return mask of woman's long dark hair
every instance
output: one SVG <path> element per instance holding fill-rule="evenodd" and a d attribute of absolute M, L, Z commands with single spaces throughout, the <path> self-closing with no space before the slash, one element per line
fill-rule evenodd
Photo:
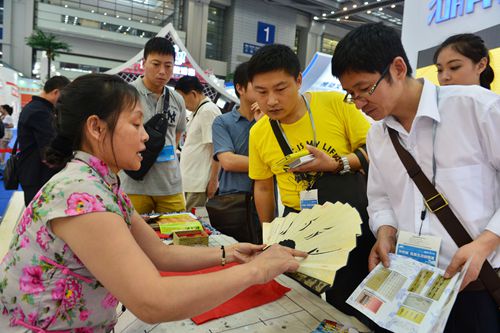
<path fill-rule="evenodd" d="M 490 59 L 487 47 L 486 47 L 482 38 L 474 34 L 466 33 L 464 34 L 459 34 L 451 36 L 444 41 L 437 50 L 434 55 L 434 63 L 436 63 L 439 55 L 443 49 L 449 46 L 455 51 L 468 58 L 476 64 L 483 58 L 487 58 L 487 63 L 484 71 L 480 75 L 480 85 L 485 88 L 491 89 L 491 84 L 494 79 L 494 71 L 490 64 Z"/>
<path fill-rule="evenodd" d="M 46 162 L 54 167 L 63 168 L 73 155 L 73 151 L 81 148 L 85 123 L 89 116 L 96 115 L 107 123 L 109 132 L 112 136 L 121 111 L 130 105 L 134 106 L 139 100 L 139 95 L 136 89 L 117 76 L 104 74 L 88 74 L 77 78 L 63 89 L 56 105 L 56 122 L 57 134 L 45 153 Z"/>

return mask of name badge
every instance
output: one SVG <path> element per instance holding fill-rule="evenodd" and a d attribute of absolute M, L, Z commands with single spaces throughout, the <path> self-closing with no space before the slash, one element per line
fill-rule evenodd
<path fill-rule="evenodd" d="M 307 208 L 311 208 L 315 205 L 318 204 L 318 192 L 317 188 L 312 190 L 305 190 L 300 192 L 300 206 L 301 210 Z"/>
<path fill-rule="evenodd" d="M 174 160 L 176 157 L 175 150 L 173 145 L 167 145 L 169 146 L 164 146 L 162 150 L 158 156 L 156 162 L 166 162 Z"/>
<path fill-rule="evenodd" d="M 427 235 L 419 235 L 412 233 L 403 231 L 399 231 L 399 233 L 396 248 L 396 254 L 408 257 L 418 261 L 424 263 L 437 267 L 441 238 L 439 237 Z"/>

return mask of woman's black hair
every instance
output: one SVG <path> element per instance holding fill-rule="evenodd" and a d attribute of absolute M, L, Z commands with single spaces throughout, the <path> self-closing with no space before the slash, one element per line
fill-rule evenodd
<path fill-rule="evenodd" d="M 85 123 L 90 116 L 95 115 L 106 122 L 112 139 L 115 127 L 120 114 L 126 107 L 135 105 L 139 100 L 139 95 L 136 89 L 117 76 L 104 74 L 87 74 L 79 77 L 63 89 L 56 105 L 56 120 L 57 134 L 45 153 L 45 157 L 48 164 L 57 167 L 64 167 L 73 155 L 73 151 L 81 149 Z"/>
<path fill-rule="evenodd" d="M 1 105 L 1 107 L 10 115 L 12 115 L 13 111 L 13 108 L 9 105 L 7 104 Z"/>
<path fill-rule="evenodd" d="M 487 46 L 486 47 L 482 38 L 474 34 L 467 33 L 461 34 L 454 35 L 448 38 L 442 43 L 434 54 L 434 63 L 437 63 L 437 59 L 442 50 L 447 47 L 450 47 L 457 52 L 465 57 L 469 58 L 475 65 L 483 58 L 487 58 L 487 63 L 485 69 L 480 75 L 480 85 L 485 88 L 491 89 L 491 84 L 494 79 L 494 71 L 490 64 L 490 59 Z"/>

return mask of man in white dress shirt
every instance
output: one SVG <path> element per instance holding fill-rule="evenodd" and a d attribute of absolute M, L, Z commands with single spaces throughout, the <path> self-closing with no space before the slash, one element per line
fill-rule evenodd
<path fill-rule="evenodd" d="M 393 29 L 378 23 L 362 26 L 346 35 L 337 45 L 332 62 L 332 74 L 338 77 L 347 94 L 344 101 L 352 103 L 376 120 L 383 120 L 373 125 L 368 135 L 367 146 L 370 159 L 368 190 L 370 226 L 377 239 L 369 258 L 369 268 L 372 269 L 380 262 L 389 267 L 388 252 L 394 252 L 398 231 L 402 230 L 416 234 L 438 236 L 441 240 L 438 266 L 446 270 L 448 276 L 455 274 L 469 258 L 473 257 L 463 285 L 466 289 L 459 294 L 447 324 L 445 332 L 500 332 L 500 313 L 491 295 L 485 290 L 468 291 L 467 285 L 478 278 L 480 270 L 486 259 L 495 268 L 500 267 L 500 96 L 478 86 L 457 86 L 437 87 L 428 81 L 413 79 L 412 70 L 398 35 Z M 429 180 L 434 179 L 438 191 L 446 197 L 450 207 L 473 239 L 471 243 L 458 248 L 434 213 L 426 210 L 422 195 L 408 174 L 397 154 L 389 137 L 388 128 L 397 130 L 401 144 L 412 154 Z"/>

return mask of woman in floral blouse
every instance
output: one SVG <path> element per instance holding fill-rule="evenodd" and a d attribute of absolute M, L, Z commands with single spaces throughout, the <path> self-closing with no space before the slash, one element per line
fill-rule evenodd
<path fill-rule="evenodd" d="M 148 136 L 143 127 L 143 115 L 136 90 L 117 77 L 101 74 L 90 74 L 78 78 L 64 89 L 58 104 L 58 134 L 45 156 L 48 164 L 66 167 L 46 183 L 25 210 L 18 225 L 8 252 L 0 264 L 0 332 L 110 332 L 116 323 L 116 306 L 120 301 L 141 320 L 150 323 L 183 319 L 199 314 L 224 302 L 253 284 L 265 283 L 283 272 L 297 270 L 298 262 L 293 256 L 305 257 L 305 253 L 275 245 L 262 253 L 263 246 L 242 243 L 225 248 L 226 262 L 236 261 L 243 264 L 220 271 L 202 275 L 178 277 L 161 277 L 158 271 L 190 271 L 221 264 L 222 251 L 218 248 L 196 248 L 164 245 L 133 208 L 127 196 L 120 188 L 117 174 L 120 169 L 139 169 Z"/>

